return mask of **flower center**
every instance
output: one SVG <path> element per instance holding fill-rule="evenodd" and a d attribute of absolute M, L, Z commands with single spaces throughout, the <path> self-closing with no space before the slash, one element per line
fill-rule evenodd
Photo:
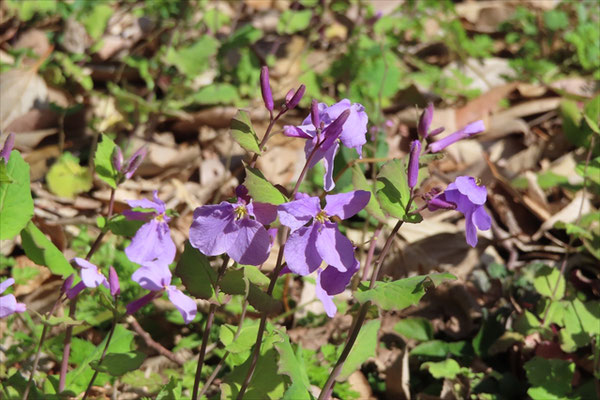
<path fill-rule="evenodd" d="M 325 212 L 326 211 L 321 211 L 315 216 L 315 220 L 321 223 L 325 223 L 323 222 L 330 220 Z"/>
<path fill-rule="evenodd" d="M 164 220 L 164 215 L 165 217 L 164 213 L 160 213 L 162 214 L 158 214 L 155 218 L 158 222 L 163 222 Z"/>
<path fill-rule="evenodd" d="M 234 209 L 235 218 L 238 220 L 247 216 L 248 214 L 248 212 L 245 206 L 243 205 L 241 205 Z"/>

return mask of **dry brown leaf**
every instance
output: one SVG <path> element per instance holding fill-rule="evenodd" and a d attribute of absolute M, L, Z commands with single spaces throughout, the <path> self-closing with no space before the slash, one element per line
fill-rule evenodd
<path fill-rule="evenodd" d="M 31 49 L 38 57 L 42 57 L 47 54 L 51 47 L 50 43 L 45 32 L 37 29 L 29 29 L 19 36 L 18 40 L 15 42 L 14 47 L 16 49 Z M 27 63 L 33 63 L 36 61 L 28 58 L 26 60 Z"/>
<path fill-rule="evenodd" d="M 359 399 L 372 400 L 376 399 L 373 395 L 371 387 L 369 383 L 364 375 L 361 371 L 357 370 L 351 374 L 348 378 L 348 382 L 351 390 L 359 393 Z"/>
<path fill-rule="evenodd" d="M 554 224 L 559 221 L 568 223 L 572 223 L 576 221 L 579 215 L 584 215 L 590 212 L 592 208 L 591 202 L 585 195 L 584 191 L 579 191 L 570 203 L 558 212 L 546 220 L 539 229 L 532 237 L 534 241 L 538 240 L 543 234 L 546 231 L 553 228 Z"/>
<path fill-rule="evenodd" d="M 0 74 L 0 104 L 3 104 L 0 108 L 0 131 L 4 131 L 12 121 L 28 112 L 35 104 L 39 102 L 43 103 L 47 101 L 48 92 L 46 84 L 42 78 L 37 75 L 37 66 L 26 69 L 16 69 L 7 71 Z"/>
<path fill-rule="evenodd" d="M 494 112 L 498 109 L 498 105 L 501 100 L 506 98 L 508 94 L 512 92 L 518 84 L 516 83 L 509 83 L 494 87 L 483 94 L 467 103 L 464 107 L 456 110 L 456 127 L 463 127 L 469 123 L 481 119 L 485 119 L 490 114 Z"/>

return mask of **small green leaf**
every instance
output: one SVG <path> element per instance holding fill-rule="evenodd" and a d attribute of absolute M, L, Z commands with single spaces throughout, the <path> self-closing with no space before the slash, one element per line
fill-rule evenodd
<path fill-rule="evenodd" d="M 385 222 L 387 221 L 386 217 L 381 208 L 373 191 L 373 185 L 369 184 L 369 183 L 365 177 L 363 172 L 357 164 L 352 167 L 352 182 L 354 189 L 361 190 L 365 190 L 371 192 L 371 197 L 365 209 L 366 209 L 369 214 L 381 222 Z"/>
<path fill-rule="evenodd" d="M 239 96 L 236 86 L 226 83 L 213 83 L 208 86 L 203 87 L 187 99 L 192 103 L 201 105 L 214 104 L 222 104 L 229 105 L 236 102 Z"/>
<path fill-rule="evenodd" d="M 381 322 L 380 320 L 370 320 L 361 329 L 356 339 L 356 341 L 349 354 L 336 381 L 340 382 L 345 380 L 369 358 L 375 356 L 377 344 L 377 334 L 380 328 Z"/>
<path fill-rule="evenodd" d="M 81 22 L 85 27 L 88 34 L 95 40 L 97 40 L 101 37 L 105 30 L 109 19 L 113 15 L 114 11 L 112 7 L 105 3 L 96 3 L 90 12 L 83 14 Z"/>
<path fill-rule="evenodd" d="M 416 276 L 389 282 L 378 282 L 373 289 L 369 289 L 355 292 L 355 296 L 360 303 L 371 301 L 385 310 L 401 310 L 417 303 L 425 293 L 428 288 L 438 286 L 436 285 L 445 280 L 455 280 L 456 277 L 448 273 L 435 274 Z"/>
<path fill-rule="evenodd" d="M 262 312 L 266 312 L 270 314 L 278 312 L 280 309 L 280 302 L 269 296 L 255 284 L 251 282 L 244 274 L 244 270 L 236 270 L 230 269 L 225 274 L 220 282 L 220 286 L 223 292 L 232 295 L 243 295 L 247 297 L 248 301 L 253 307 Z"/>
<path fill-rule="evenodd" d="M 182 385 L 181 380 L 175 378 L 175 377 L 171 376 L 168 384 L 164 386 L 156 396 L 155 400 L 181 400 Z"/>
<path fill-rule="evenodd" d="M 527 392 L 531 398 L 535 400 L 562 399 L 571 391 L 571 383 L 575 369 L 575 364 L 564 360 L 556 359 L 547 359 L 536 356 L 529 361 L 524 365 L 527 375 L 528 381 L 532 386 Z"/>
<path fill-rule="evenodd" d="M 565 280 L 558 269 L 543 265 L 536 271 L 534 281 L 534 286 L 536 290 L 540 295 L 551 298 L 554 300 L 558 300 L 563 298 L 565 293 Z M 556 293 L 553 295 L 555 289 L 556 287 Z"/>
<path fill-rule="evenodd" d="M 60 158 L 49 170 L 46 176 L 46 181 L 51 192 L 59 196 L 67 198 L 74 198 L 77 194 L 89 191 L 92 186 L 92 176 L 88 168 L 79 165 L 79 161 L 76 157 L 66 151 Z"/>
<path fill-rule="evenodd" d="M 427 362 L 421 365 L 421 370 L 427 369 L 431 374 L 434 378 L 439 379 L 445 378 L 449 379 L 453 379 L 462 372 L 462 368 L 460 366 L 455 360 L 451 359 L 447 359 L 442 361 L 436 362 Z"/>
<path fill-rule="evenodd" d="M 244 270 L 244 276 L 252 283 L 261 287 L 265 288 L 270 284 L 270 279 L 263 273 L 262 273 L 258 267 L 251 265 L 240 265 L 238 266 Z"/>
<path fill-rule="evenodd" d="M 10 239 L 17 235 L 27 224 L 33 216 L 34 207 L 30 187 L 30 177 L 29 166 L 23 159 L 18 151 L 13 150 L 9 156 L 9 160 L 5 168 L 5 174 L 12 179 L 12 183 L 4 182 L 0 183 L 0 240 Z M 0 161 L 0 164 L 4 165 L 4 161 Z"/>
<path fill-rule="evenodd" d="M 7 183 L 13 183 L 14 181 L 10 175 L 8 173 L 7 167 L 3 160 L 0 160 L 0 184 Z"/>
<path fill-rule="evenodd" d="M 43 265 L 49 268 L 52 273 L 66 278 L 69 275 L 76 272 L 64 256 L 48 238 L 30 221 L 25 228 L 21 232 L 22 246 L 28 258 L 39 265 Z"/>
<path fill-rule="evenodd" d="M 280 331 L 278 332 L 284 340 L 274 343 L 274 347 L 279 352 L 278 374 L 283 375 L 287 375 L 293 384 L 285 391 L 284 399 L 297 400 L 312 399 L 310 392 L 310 382 L 302 354 L 302 347 L 298 345 L 297 353 L 294 352 L 288 336 L 285 332 Z"/>
<path fill-rule="evenodd" d="M 246 352 L 249 352 L 256 342 L 256 339 L 259 326 L 256 321 L 245 322 L 238 336 L 234 341 L 235 334 L 237 331 L 237 326 L 226 324 L 220 325 L 219 335 L 219 339 L 228 352 L 235 354 Z"/>
<path fill-rule="evenodd" d="M 307 9 L 299 11 L 295 10 L 285 10 L 280 16 L 277 28 L 278 34 L 292 34 L 301 31 L 305 30 L 310 24 L 312 16 L 313 10 Z"/>
<path fill-rule="evenodd" d="M 386 163 L 382 168 L 377 177 L 377 198 L 382 209 L 390 215 L 401 220 L 406 216 L 407 212 L 406 208 L 410 197 L 410 189 L 408 185 L 406 169 L 404 162 L 398 159 L 394 159 Z"/>
<path fill-rule="evenodd" d="M 85 322 L 83 321 L 79 321 L 74 319 L 67 316 L 59 317 L 54 316 L 50 316 L 50 317 L 46 319 L 42 318 L 42 323 L 50 326 L 65 325 L 69 325 L 74 326 L 81 325 Z"/>
<path fill-rule="evenodd" d="M 113 164 L 112 159 L 116 146 L 113 140 L 106 135 L 102 135 L 102 140 L 98 143 L 94 158 L 95 170 L 99 177 L 101 179 L 107 183 L 110 187 L 115 188 L 117 187 L 117 179 L 118 173 Z"/>
<path fill-rule="evenodd" d="M 130 237 L 134 236 L 141 226 L 147 222 L 139 220 L 128 220 L 124 215 L 120 214 L 111 218 L 108 222 L 108 229 L 114 234 L 120 236 Z"/>
<path fill-rule="evenodd" d="M 210 60 L 217 52 L 219 45 L 219 41 L 208 35 L 204 35 L 190 46 L 177 48 L 169 47 L 165 60 L 168 65 L 172 65 L 189 78 L 193 78 L 210 67 Z"/>
<path fill-rule="evenodd" d="M 231 121 L 230 132 L 233 138 L 241 147 L 248 151 L 260 154 L 259 143 L 256 133 L 253 128 L 249 112 L 245 110 L 239 110 Z"/>
<path fill-rule="evenodd" d="M 409 317 L 401 320 L 395 325 L 393 329 L 404 337 L 421 341 L 427 341 L 433 339 L 433 327 L 430 321 L 424 318 L 418 317 Z"/>
<path fill-rule="evenodd" d="M 146 357 L 144 353 L 134 351 L 136 352 L 118 353 L 110 353 L 106 355 L 102 363 L 100 365 L 98 360 L 90 362 L 90 366 L 94 369 L 103 372 L 108 373 L 113 376 L 120 376 L 130 371 L 138 369 L 142 364 Z"/>
<path fill-rule="evenodd" d="M 286 197 L 270 183 L 258 169 L 248 167 L 246 170 L 246 178 L 243 185 L 247 188 L 250 195 L 254 201 L 259 202 L 267 203 L 275 205 L 279 205 L 287 202 Z"/>
<path fill-rule="evenodd" d="M 182 280 L 183 285 L 185 286 L 189 293 L 196 297 L 204 299 L 208 299 L 212 297 L 214 293 L 214 286 L 216 283 L 216 273 L 210 265 L 207 257 L 198 250 L 192 247 L 188 240 L 186 241 L 184 251 L 179 260 L 175 271 L 175 275 L 179 276 Z"/>

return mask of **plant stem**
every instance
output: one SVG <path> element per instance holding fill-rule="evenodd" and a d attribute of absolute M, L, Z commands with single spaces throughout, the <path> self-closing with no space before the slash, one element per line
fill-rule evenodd
<path fill-rule="evenodd" d="M 29 395 L 30 390 L 33 379 L 38 366 L 41 353 L 41 349 L 45 340 L 49 327 L 47 324 L 44 324 L 38 345 L 35 356 L 30 377 L 28 381 L 22 397 L 23 400 L 27 400 Z M 46 315 L 47 318 L 53 315 L 61 301 L 63 294 L 61 293 L 55 302 L 52 308 Z"/>
<path fill-rule="evenodd" d="M 287 110 L 283 109 L 273 118 L 272 111 L 270 114 L 270 122 L 264 135 L 259 145 L 259 150 L 262 152 L 270 136 L 272 129 L 276 122 L 280 117 Z M 252 169 L 256 163 L 260 153 L 255 153 L 249 165 Z"/>
<path fill-rule="evenodd" d="M 196 371 L 192 396 L 192 400 L 196 400 L 198 397 L 198 390 L 207 346 L 210 332 L 214 319 L 215 312 L 217 307 L 216 303 L 211 303 L 210 305 L 202 341 L 200 352 L 198 358 L 197 370 Z M 224 273 L 230 258 L 227 254 L 223 260 L 223 262 L 218 272 L 214 290 L 215 290 L 215 298 L 218 300 L 219 283 Z"/>
<path fill-rule="evenodd" d="M 376 247 L 376 243 L 378 239 L 383 227 L 383 223 L 379 223 L 373 234 L 365 262 L 365 267 L 363 270 L 362 281 L 367 279 L 371 264 L 373 259 L 374 253 Z"/>
<path fill-rule="evenodd" d="M 367 301 L 361 305 L 358 314 L 354 323 L 347 341 L 344 348 L 320 394 L 318 400 L 325 400 L 330 398 L 332 393 L 336 378 L 340 373 L 343 366 L 354 344 L 367 315 L 371 302 Z M 390 248 L 394 238 L 400 228 L 405 221 L 399 220 L 388 237 L 384 246 L 377 260 L 375 269 L 372 275 L 369 287 L 371 290 L 378 279 L 383 262 Z M 406 208 L 410 209 L 410 201 Z"/>
<path fill-rule="evenodd" d="M 164 347 L 159 343 L 153 340 L 148 332 L 146 332 L 133 315 L 128 315 L 128 321 L 136 333 L 143 339 L 147 346 L 156 350 L 159 354 L 164 356 L 181 367 L 185 363 L 179 359 L 176 355 Z"/>
<path fill-rule="evenodd" d="M 116 311 L 118 296 L 115 296 L 115 308 L 113 322 L 111 329 L 107 337 L 105 345 L 101 356 L 99 360 L 94 373 L 89 383 L 82 399 L 85 400 L 89 394 L 90 391 L 96 378 L 99 373 L 99 368 L 103 361 L 105 357 L 110 343 L 117 325 L 118 319 L 118 314 Z"/>

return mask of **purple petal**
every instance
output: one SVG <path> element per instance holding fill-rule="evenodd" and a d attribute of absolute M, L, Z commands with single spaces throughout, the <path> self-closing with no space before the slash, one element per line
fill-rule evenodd
<path fill-rule="evenodd" d="M 245 203 L 249 203 L 251 200 L 248 190 L 244 185 L 238 185 L 235 190 L 235 193 L 238 198 L 238 202 L 241 198 Z"/>
<path fill-rule="evenodd" d="M 348 109 L 343 112 L 329 125 L 323 130 L 323 135 L 324 139 L 321 145 L 322 151 L 327 151 L 335 143 L 337 143 L 337 139 L 339 138 L 343 131 L 343 129 L 351 113 L 349 109 Z"/>
<path fill-rule="evenodd" d="M 157 292 L 150 292 L 142 297 L 127 304 L 126 308 L 127 312 L 127 314 L 133 314 L 135 313 L 144 306 L 152 301 L 158 294 Z"/>
<path fill-rule="evenodd" d="M 330 295 L 334 295 L 343 292 L 350 282 L 352 277 L 359 269 L 360 264 L 356 258 L 353 267 L 344 272 L 339 272 L 335 267 L 329 266 L 320 273 L 321 283 L 322 288 Z"/>
<path fill-rule="evenodd" d="M 235 222 L 238 232 L 238 234 L 234 244 L 228 249 L 227 254 L 234 260 L 241 264 L 248 265 L 260 265 L 266 261 L 269 255 L 271 246 L 271 239 L 265 228 L 257 221 L 247 218 L 243 218 Z"/>
<path fill-rule="evenodd" d="M 3 158 L 6 165 L 8 163 L 12 149 L 13 149 L 14 145 L 15 134 L 14 133 L 10 133 L 7 137 L 1 150 L 0 151 L 0 158 Z"/>
<path fill-rule="evenodd" d="M 289 270 L 299 275 L 304 276 L 308 275 L 320 266 L 322 259 L 315 245 L 319 234 L 317 225 L 311 225 L 307 227 L 302 227 L 292 233 L 285 243 L 284 254 Z"/>
<path fill-rule="evenodd" d="M 67 290 L 66 292 L 66 296 L 70 299 L 72 299 L 76 297 L 80 292 L 86 288 L 85 282 L 81 281 L 73 287 Z"/>
<path fill-rule="evenodd" d="M 69 290 L 71 289 L 75 276 L 75 274 L 70 274 L 65 280 L 61 288 L 61 293 L 65 293 Z"/>
<path fill-rule="evenodd" d="M 325 153 L 323 157 L 323 162 L 325 170 L 324 178 L 324 189 L 327 191 L 331 191 L 335 187 L 335 183 L 333 177 L 334 163 L 334 159 L 339 147 L 339 143 L 337 142 L 328 149 Z"/>
<path fill-rule="evenodd" d="M 319 114 L 320 112 L 319 108 L 319 104 L 317 100 L 313 99 L 311 105 L 311 113 L 310 115 L 312 124 L 315 128 L 320 126 L 320 118 Z"/>
<path fill-rule="evenodd" d="M 185 323 L 187 324 L 193 321 L 197 313 L 197 306 L 194 300 L 186 295 L 181 291 L 174 286 L 171 285 L 166 287 L 167 294 L 170 300 L 180 312 L 183 318 Z"/>
<path fill-rule="evenodd" d="M 122 213 L 125 218 L 129 220 L 149 221 L 149 220 L 153 218 L 157 215 L 156 212 L 145 212 L 128 210 L 124 210 Z"/>
<path fill-rule="evenodd" d="M 124 170 L 125 176 L 128 179 L 130 179 L 141 164 L 146 156 L 147 150 L 145 146 L 143 146 L 136 151 L 130 158 Z"/>
<path fill-rule="evenodd" d="M 305 139 L 310 139 L 315 136 L 316 132 L 315 127 L 311 124 L 307 125 L 295 126 L 284 126 L 284 130 L 283 132 L 285 136 L 292 137 L 297 137 Z"/>
<path fill-rule="evenodd" d="M 161 291 L 165 286 L 170 284 L 172 276 L 168 266 L 164 265 L 160 266 L 156 265 L 157 266 L 144 266 L 137 269 L 132 275 L 131 279 L 139 284 L 142 288 L 153 291 Z"/>
<path fill-rule="evenodd" d="M 319 269 L 316 281 L 316 294 L 319 299 L 322 303 L 329 318 L 333 318 L 337 312 L 337 308 L 333 300 L 333 296 L 331 296 L 322 288 L 321 283 L 321 272 Z"/>
<path fill-rule="evenodd" d="M 277 217 L 277 206 L 272 204 L 257 202 L 252 202 L 247 205 L 247 209 L 248 213 L 252 216 L 259 222 L 264 225 L 268 225 L 274 221 Z"/>
<path fill-rule="evenodd" d="M 338 269 L 338 271 L 343 272 L 353 268 L 355 263 L 354 248 L 350 240 L 340 233 L 336 224 L 331 222 L 326 222 L 325 224 L 321 225 L 316 247 L 323 260 L 328 264 Z"/>
<path fill-rule="evenodd" d="M 456 209 L 456 205 L 445 200 L 445 195 L 443 194 L 432 199 L 427 202 L 428 210 L 433 211 L 440 209 Z"/>
<path fill-rule="evenodd" d="M 418 180 L 419 164 L 419 157 L 421 149 L 421 145 L 420 141 L 416 140 L 411 142 L 409 163 L 408 166 L 408 186 L 413 189 L 416 185 Z"/>
<path fill-rule="evenodd" d="M 294 108 L 298 105 L 302 98 L 305 92 L 306 88 L 304 84 L 301 84 L 289 101 L 286 105 L 289 110 L 290 108 L 290 110 Z"/>
<path fill-rule="evenodd" d="M 156 210 L 160 205 L 156 203 L 149 199 L 143 198 L 145 199 L 137 200 L 130 200 L 126 201 L 131 208 L 140 208 Z"/>
<path fill-rule="evenodd" d="M 17 304 L 16 297 L 12 294 L 11 294 L 0 297 L 0 318 L 6 317 L 16 312 Z"/>
<path fill-rule="evenodd" d="M 231 203 L 223 202 L 218 205 L 207 205 L 197 208 L 194 212 L 194 220 L 190 229 L 190 243 L 204 254 L 208 256 L 213 256 L 225 253 L 235 242 L 238 234 L 238 230 L 234 224 L 234 207 Z"/>
<path fill-rule="evenodd" d="M 81 270 L 81 278 L 86 287 L 93 288 L 97 287 L 101 284 L 106 284 L 107 282 L 105 276 L 101 273 L 95 268 L 94 269 L 90 268 L 85 268 Z"/>
<path fill-rule="evenodd" d="M 124 250 L 130 261 L 140 264 L 159 263 L 170 264 L 174 259 L 176 251 L 175 245 L 170 235 L 170 230 L 167 223 L 153 219 L 140 227 L 132 239 L 131 244 Z"/>
<path fill-rule="evenodd" d="M 485 186 L 478 186 L 474 178 L 469 176 L 460 176 L 455 179 L 456 186 L 460 193 L 468 197 L 471 202 L 478 205 L 482 205 L 485 203 L 487 196 L 487 191 Z"/>
<path fill-rule="evenodd" d="M 465 222 L 466 240 L 468 244 L 472 247 L 476 247 L 478 241 L 477 234 L 477 230 L 475 225 L 473 221 L 473 212 L 465 213 Z"/>
<path fill-rule="evenodd" d="M 449 135 L 442 139 L 429 145 L 430 150 L 435 153 L 440 151 L 452 144 L 458 141 L 469 137 L 481 132 L 485 130 L 484 122 L 480 120 L 469 124 L 462 129 Z"/>
<path fill-rule="evenodd" d="M 119 294 L 120 294 L 120 285 L 117 273 L 113 266 L 110 266 L 109 271 L 109 286 L 111 294 L 113 297 Z"/>
<path fill-rule="evenodd" d="M 331 195 L 326 195 L 326 205 L 324 210 L 328 216 L 336 215 L 342 219 L 342 220 L 347 219 L 355 215 L 367 205 L 370 199 L 370 192 L 361 190 L 357 190 L 349 192 Z"/>
<path fill-rule="evenodd" d="M 7 279 L 1 283 L 0 284 L 0 294 L 4 292 L 8 287 L 12 286 L 15 282 L 14 278 L 9 278 Z"/>
<path fill-rule="evenodd" d="M 352 104 L 349 99 L 344 99 L 339 102 L 329 107 L 325 107 L 323 113 L 325 116 L 320 118 L 324 119 L 326 124 L 329 124 L 342 114 L 346 110 L 350 110 L 350 114 L 343 127 L 340 138 L 345 147 L 355 148 L 360 156 L 362 156 L 362 147 L 366 142 L 366 137 L 368 118 L 363 106 L 358 103 Z"/>
<path fill-rule="evenodd" d="M 97 266 L 86 260 L 82 258 L 77 257 L 73 259 L 76 265 L 83 269 L 88 269 L 97 270 Z"/>
<path fill-rule="evenodd" d="M 292 231 L 293 231 L 301 227 L 307 223 L 321 211 L 318 197 L 307 197 L 282 204 L 277 207 L 277 212 L 281 224 L 290 227 Z"/>
<path fill-rule="evenodd" d="M 488 215 L 483 206 L 476 208 L 473 214 L 473 221 L 479 230 L 483 230 L 483 231 L 491 229 L 491 217 Z"/>

